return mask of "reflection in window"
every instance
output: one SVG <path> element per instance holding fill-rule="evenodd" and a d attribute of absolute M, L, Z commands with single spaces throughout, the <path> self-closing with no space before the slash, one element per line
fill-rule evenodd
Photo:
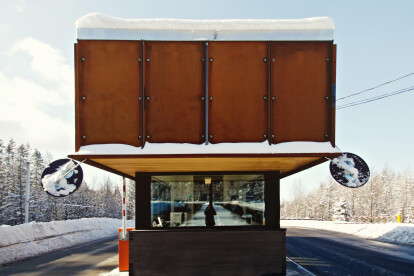
<path fill-rule="evenodd" d="M 206 218 L 205 211 L 211 201 L 216 214 L 214 216 L 215 226 L 229 226 L 233 225 L 238 226 L 262 225 L 264 217 L 264 175 L 175 175 L 173 176 L 153 176 L 151 180 L 151 214 L 153 227 L 206 226 Z"/>

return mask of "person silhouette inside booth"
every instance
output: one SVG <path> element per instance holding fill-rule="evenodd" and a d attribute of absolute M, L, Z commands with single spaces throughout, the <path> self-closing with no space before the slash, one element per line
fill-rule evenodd
<path fill-rule="evenodd" d="M 217 214 L 214 208 L 211 203 L 209 203 L 204 213 L 205 215 L 205 221 L 206 227 L 214 227 L 215 225 L 215 221 L 214 216 L 217 215 Z"/>

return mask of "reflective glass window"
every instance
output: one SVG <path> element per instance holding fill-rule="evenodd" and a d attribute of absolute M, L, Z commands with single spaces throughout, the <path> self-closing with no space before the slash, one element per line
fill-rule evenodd
<path fill-rule="evenodd" d="M 264 175 L 162 175 L 151 177 L 151 215 L 153 227 L 178 227 L 205 226 L 209 227 L 214 226 L 239 226 L 262 225 L 264 218 Z"/>

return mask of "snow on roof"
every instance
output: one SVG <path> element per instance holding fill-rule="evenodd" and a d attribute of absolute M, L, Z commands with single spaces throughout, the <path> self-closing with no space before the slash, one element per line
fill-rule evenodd
<path fill-rule="evenodd" d="M 102 40 L 155 40 L 178 41 L 201 40 L 212 40 L 225 41 L 229 40 L 248 41 L 274 40 L 275 41 L 305 41 L 310 40 L 315 41 L 329 41 L 334 39 L 334 21 L 328 17 L 319 17 L 299 19 L 241 19 L 219 20 L 200 20 L 178 19 L 123 19 L 104 15 L 96 13 L 90 13 L 76 20 L 77 39 Z"/>
<path fill-rule="evenodd" d="M 267 141 L 260 143 L 222 143 L 205 145 L 170 143 L 146 143 L 144 148 L 121 144 L 105 144 L 81 146 L 79 150 L 75 155 L 154 155 L 161 154 L 165 155 L 172 154 L 274 154 L 317 153 L 340 153 L 340 151 L 332 146 L 330 142 L 289 142 L 273 145 L 269 145 Z"/>

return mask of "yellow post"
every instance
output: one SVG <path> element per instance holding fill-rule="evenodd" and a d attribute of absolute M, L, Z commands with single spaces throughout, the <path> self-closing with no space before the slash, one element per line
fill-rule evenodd
<path fill-rule="evenodd" d="M 400 223 L 401 223 L 401 214 L 397 215 L 397 222 Z"/>

